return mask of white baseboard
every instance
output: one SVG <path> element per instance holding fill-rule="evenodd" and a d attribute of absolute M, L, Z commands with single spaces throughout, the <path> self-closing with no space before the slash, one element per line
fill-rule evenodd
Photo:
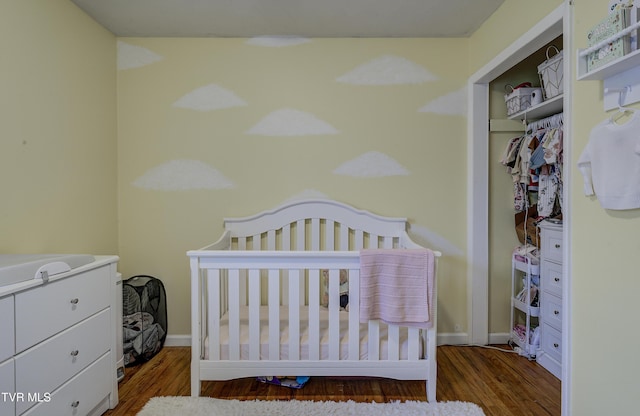
<path fill-rule="evenodd" d="M 469 336 L 467 333 L 458 332 L 454 333 L 437 333 L 437 345 L 463 345 L 468 344 L 469 340 Z"/>
<path fill-rule="evenodd" d="M 164 346 L 173 347 L 178 347 L 191 346 L 191 335 L 167 335 L 165 341 Z"/>
<path fill-rule="evenodd" d="M 437 345 L 464 345 L 468 344 L 469 337 L 467 333 L 439 333 L 437 337 Z M 191 335 L 168 335 L 164 345 L 170 347 L 174 347 L 191 346 Z M 489 334 L 489 344 L 506 344 L 510 336 L 508 333 L 496 333 L 492 334 Z"/>
<path fill-rule="evenodd" d="M 510 338 L 510 334 L 508 333 L 492 333 L 490 334 L 489 335 L 489 344 L 495 345 L 498 344 L 507 344 Z"/>
<path fill-rule="evenodd" d="M 437 345 L 467 345 L 469 341 L 469 335 L 466 333 L 457 333 L 438 333 L 437 341 Z M 507 344 L 510 338 L 510 333 L 490 333 L 488 339 L 489 337 L 489 345 L 494 345 Z"/>

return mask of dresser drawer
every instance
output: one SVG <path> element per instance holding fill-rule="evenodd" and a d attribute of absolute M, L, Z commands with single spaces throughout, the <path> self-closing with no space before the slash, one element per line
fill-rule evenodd
<path fill-rule="evenodd" d="M 15 351 L 14 314 L 14 300 L 13 295 L 0 298 L 0 362 L 14 355 Z"/>
<path fill-rule="evenodd" d="M 550 326 L 546 324 L 543 324 L 541 340 L 541 349 L 552 358 L 558 362 L 562 362 L 562 337 L 561 332 Z"/>
<path fill-rule="evenodd" d="M 541 233 L 541 250 L 543 253 L 543 257 L 547 259 L 562 263 L 563 257 L 563 236 L 561 230 L 555 230 L 545 229 L 543 233 Z"/>
<path fill-rule="evenodd" d="M 561 332 L 562 329 L 562 322 L 563 318 L 562 309 L 562 302 L 561 298 L 556 297 L 543 292 L 541 298 L 541 310 L 543 322 L 552 326 Z"/>
<path fill-rule="evenodd" d="M 103 267 L 96 269 L 90 270 L 77 275 L 51 282 L 39 287 L 15 295 L 16 343 L 16 352 L 20 352 L 92 315 L 110 305 L 110 285 L 111 281 L 108 267 Z"/>
<path fill-rule="evenodd" d="M 110 308 L 99 313 L 26 351 L 16 357 L 16 391 L 42 393 L 51 392 L 78 373 L 102 355 L 109 350 L 110 341 Z M 19 413 L 28 409 L 33 403 L 24 402 L 16 404 Z"/>
<path fill-rule="evenodd" d="M 547 261 L 542 261 L 541 278 L 541 282 L 542 290 L 553 294 L 559 297 L 562 297 L 563 287 L 563 283 L 562 266 L 563 265 Z"/>
<path fill-rule="evenodd" d="M 111 354 L 107 353 L 57 390 L 51 393 L 48 401 L 44 400 L 40 403 L 30 409 L 24 416 L 49 416 L 53 415 L 60 416 L 75 416 L 86 415 L 105 399 L 110 393 L 112 376 L 113 372 Z"/>
<path fill-rule="evenodd" d="M 0 392 L 8 394 L 4 397 L 0 396 L 0 415 L 15 415 L 15 408 L 16 396 L 9 396 L 9 394 L 15 394 L 16 390 L 14 380 L 14 359 L 9 359 L 3 362 L 0 362 Z"/>

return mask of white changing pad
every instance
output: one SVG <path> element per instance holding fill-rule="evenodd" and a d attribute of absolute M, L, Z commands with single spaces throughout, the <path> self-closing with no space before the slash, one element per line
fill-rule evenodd
<path fill-rule="evenodd" d="M 248 307 L 242 306 L 240 310 L 240 360 L 249 360 L 249 340 Z M 287 360 L 289 352 L 288 306 L 280 306 L 280 360 Z M 260 360 L 269 360 L 269 349 L 268 306 L 260 306 L 260 313 L 261 326 L 260 333 Z M 300 307 L 300 360 L 309 360 L 309 354 L 308 307 Z M 329 357 L 329 338 L 328 309 L 320 307 L 320 359 L 326 361 Z M 340 337 L 339 360 L 348 360 L 348 312 L 342 310 L 339 314 L 340 318 Z M 229 360 L 229 334 L 228 317 L 226 313 L 222 318 L 220 324 L 220 352 L 221 360 Z M 360 324 L 360 360 L 366 360 L 368 356 L 368 324 Z M 385 360 L 388 356 L 388 344 L 387 340 L 388 326 L 380 321 L 379 329 L 380 337 L 380 359 Z M 408 355 L 408 329 L 400 327 L 399 356 L 401 360 L 406 360 Z M 208 336 L 205 342 L 205 359 L 208 359 Z M 423 346 L 420 344 L 419 353 L 423 357 Z"/>
<path fill-rule="evenodd" d="M 50 275 L 61 273 L 90 263 L 96 260 L 93 256 L 84 254 L 0 254 L 0 286 L 4 286 L 21 282 L 36 278 L 42 278 L 38 271 L 46 271 Z"/>

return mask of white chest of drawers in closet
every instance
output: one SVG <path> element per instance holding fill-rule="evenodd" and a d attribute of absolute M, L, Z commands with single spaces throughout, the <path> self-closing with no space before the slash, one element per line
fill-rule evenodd
<path fill-rule="evenodd" d="M 541 247 L 540 254 L 541 272 L 540 319 L 541 331 L 540 348 L 537 358 L 537 362 L 548 370 L 558 378 L 561 378 L 562 366 L 562 338 L 563 304 L 562 300 L 564 288 L 563 269 L 563 237 L 562 224 L 557 224 L 547 221 L 542 221 L 539 226 L 541 231 Z"/>
<path fill-rule="evenodd" d="M 96 262 L 50 278 L 49 283 L 29 282 L 25 285 L 15 285 L 13 293 L 0 292 L 0 330 L 3 335 L 0 341 L 0 389 L 3 393 L 0 399 L 0 415 L 57 415 L 66 416 L 99 415 L 118 404 L 116 369 L 116 331 L 122 329 L 117 327 L 117 309 L 122 307 L 116 304 L 119 276 L 116 271 L 117 256 L 99 257 Z M 3 334 L 9 334 L 11 339 L 5 338 Z"/>

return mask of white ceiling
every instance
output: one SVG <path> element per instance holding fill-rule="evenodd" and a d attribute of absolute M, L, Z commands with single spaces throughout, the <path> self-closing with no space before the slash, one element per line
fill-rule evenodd
<path fill-rule="evenodd" d="M 266 36 L 336 37 L 465 37 L 471 35 L 505 0 L 70 0 L 117 36 L 126 37 L 243 37 Z"/>

